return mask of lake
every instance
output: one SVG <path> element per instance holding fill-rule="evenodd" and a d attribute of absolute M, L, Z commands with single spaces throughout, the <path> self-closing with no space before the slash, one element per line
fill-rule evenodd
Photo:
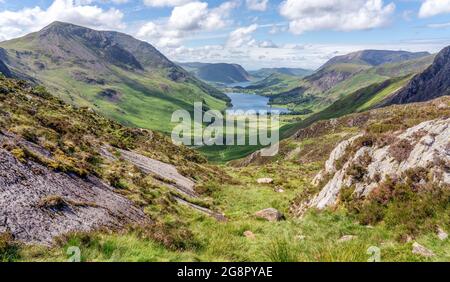
<path fill-rule="evenodd" d="M 229 108 L 229 110 L 241 110 L 246 111 L 250 110 L 259 111 L 265 111 L 275 113 L 275 112 L 282 113 L 287 113 L 291 112 L 286 108 L 272 107 L 269 104 L 269 98 L 263 96 L 251 94 L 235 93 L 227 93 L 227 95 L 231 100 L 233 107 Z"/>

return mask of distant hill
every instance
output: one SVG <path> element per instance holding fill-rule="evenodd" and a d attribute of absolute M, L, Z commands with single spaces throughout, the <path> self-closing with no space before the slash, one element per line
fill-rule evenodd
<path fill-rule="evenodd" d="M 191 63 L 180 63 L 179 65 L 195 74 L 198 78 L 205 81 L 218 83 L 229 84 L 234 83 L 245 82 L 250 81 L 250 74 L 241 66 L 237 64 L 217 63 L 202 63 L 195 62 Z"/>
<path fill-rule="evenodd" d="M 314 71 L 312 70 L 300 68 L 265 68 L 258 70 L 249 72 L 253 77 L 258 78 L 265 78 L 270 76 L 274 74 L 280 74 L 293 76 L 300 77 L 304 77 L 309 75 L 313 73 Z"/>
<path fill-rule="evenodd" d="M 176 63 L 180 66 L 186 70 L 190 72 L 194 72 L 200 68 L 205 66 L 209 64 L 208 63 L 194 62 L 188 62 L 186 63 Z"/>
<path fill-rule="evenodd" d="M 418 58 L 423 57 L 430 55 L 430 53 L 426 52 L 413 52 L 401 51 L 379 50 L 361 50 L 363 51 L 354 52 L 346 55 L 334 57 L 322 66 L 321 69 L 326 68 L 331 65 L 342 64 L 355 64 L 362 65 L 377 66 L 388 63 L 395 63 Z"/>
<path fill-rule="evenodd" d="M 322 92 L 329 90 L 338 84 L 356 75 L 356 74 L 368 69 L 386 64 L 392 64 L 425 57 L 431 55 L 427 52 L 419 52 L 415 53 L 403 51 L 373 50 L 364 50 L 345 55 L 334 57 L 327 62 L 314 74 L 305 79 Z"/>
<path fill-rule="evenodd" d="M 0 43 L 4 51 L 0 53 L 11 72 L 21 74 L 21 77 L 29 77 L 47 87 L 53 93 L 67 102 L 80 106 L 87 106 L 126 125 L 131 126 L 154 129 L 166 132 L 171 132 L 170 118 L 173 112 L 179 109 L 192 110 L 193 101 L 202 101 L 206 108 L 222 110 L 226 108 L 229 99 L 224 93 L 201 81 L 185 70 L 172 62 L 151 45 L 122 33 L 106 31 L 98 31 L 76 25 L 59 22 L 55 22 L 40 31 L 23 37 Z"/>
<path fill-rule="evenodd" d="M 436 57 L 432 65 L 424 71 L 413 78 L 403 89 L 396 93 L 382 105 L 401 104 L 427 101 L 441 96 L 450 95 L 450 46 L 441 51 Z"/>

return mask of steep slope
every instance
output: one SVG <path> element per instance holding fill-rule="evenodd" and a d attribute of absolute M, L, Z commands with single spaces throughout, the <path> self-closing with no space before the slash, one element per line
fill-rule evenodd
<path fill-rule="evenodd" d="M 450 161 L 446 151 L 450 144 L 449 140 L 450 132 L 450 121 L 449 117 L 427 121 L 399 133 L 388 136 L 393 142 L 388 143 L 380 137 L 360 134 L 342 142 L 334 149 L 326 163 L 325 169 L 316 176 L 313 183 L 318 184 L 325 180 L 326 184 L 318 195 L 309 201 L 308 206 L 322 209 L 336 204 L 341 190 L 345 187 L 354 186 L 354 193 L 356 197 L 367 196 L 383 182 L 389 179 L 398 179 L 411 170 L 417 171 L 424 170 L 430 174 L 421 179 L 415 179 L 414 181 L 426 183 L 431 182 L 450 186 L 450 171 L 445 167 Z M 330 179 L 327 183 L 326 178 Z"/>
<path fill-rule="evenodd" d="M 216 64 L 208 64 L 199 68 L 195 73 L 201 79 L 206 81 L 222 83 L 228 84 L 233 83 L 246 82 L 250 80 L 250 76 L 245 69 L 241 66 L 237 64 L 231 64 L 220 63 Z"/>
<path fill-rule="evenodd" d="M 0 43 L 4 51 L 5 61 L 11 71 L 28 75 L 43 84 L 59 97 L 72 104 L 91 107 L 98 111 L 127 125 L 154 129 L 169 132 L 171 128 L 170 123 L 171 114 L 178 109 L 191 110 L 194 101 L 204 101 L 205 107 L 223 110 L 229 100 L 225 94 L 200 81 L 178 66 L 173 63 L 148 43 L 137 40 L 128 35 L 116 32 L 98 31 L 66 23 L 55 22 L 42 30 L 24 37 Z M 108 96 L 103 93 L 114 93 Z"/>
<path fill-rule="evenodd" d="M 352 77 L 358 73 L 371 68 L 380 66 L 384 64 L 389 64 L 398 63 L 410 60 L 414 60 L 420 58 L 431 55 L 426 52 L 420 52 L 414 53 L 403 51 L 373 50 L 364 50 L 362 51 L 356 52 L 341 56 L 334 57 L 327 62 L 314 74 L 306 78 L 310 83 L 322 91 L 326 91 L 329 90 L 338 84 Z"/>
<path fill-rule="evenodd" d="M 12 73 L 11 72 L 5 64 L 0 60 L 0 73 L 7 77 L 12 77 Z"/>
<path fill-rule="evenodd" d="M 436 57 L 432 65 L 424 71 L 416 76 L 401 90 L 386 101 L 383 105 L 400 104 L 430 100 L 440 96 L 450 95 L 450 47 L 447 47 L 440 52 Z"/>
<path fill-rule="evenodd" d="M 114 231 L 126 228 L 130 225 L 144 226 L 159 220 L 160 213 L 165 213 L 176 207 L 178 203 L 223 220 L 221 214 L 208 209 L 209 205 L 197 189 L 205 182 L 218 177 L 225 181 L 227 177 L 216 168 L 209 167 L 201 156 L 183 146 L 176 146 L 164 135 L 150 130 L 126 128 L 93 112 L 87 108 L 75 108 L 52 96 L 42 86 L 34 86 L 27 82 L 4 78 L 0 78 L 0 197 L 1 217 L 0 232 L 9 232 L 21 241 L 50 244 L 55 236 L 59 236 L 68 232 L 89 231 L 101 228 Z"/>

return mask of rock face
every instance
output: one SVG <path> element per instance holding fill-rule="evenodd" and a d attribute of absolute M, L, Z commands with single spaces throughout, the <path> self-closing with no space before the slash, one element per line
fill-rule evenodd
<path fill-rule="evenodd" d="M 424 122 L 403 132 L 391 137 L 392 142 L 379 148 L 376 144 L 363 144 L 353 155 L 347 156 L 345 163 L 339 164 L 345 156 L 346 149 L 354 144 L 361 135 L 356 136 L 339 144 L 331 154 L 323 170 L 314 179 L 314 185 L 327 180 L 325 185 L 319 193 L 300 207 L 299 213 L 303 212 L 306 208 L 311 207 L 322 209 L 336 204 L 340 192 L 343 187 L 349 187 L 354 185 L 356 196 L 366 196 L 375 188 L 388 177 L 398 178 L 406 171 L 410 169 L 424 168 L 431 174 L 433 183 L 450 184 L 450 172 L 447 167 L 450 162 L 450 118 L 446 118 Z"/>
<path fill-rule="evenodd" d="M 0 60 L 0 73 L 7 77 L 12 77 L 12 73 L 11 72 L 3 61 Z"/>
<path fill-rule="evenodd" d="M 273 222 L 284 220 L 284 218 L 285 218 L 283 214 L 277 210 L 273 208 L 269 208 L 256 212 L 255 215 L 258 219 L 259 218 L 267 220 Z"/>
<path fill-rule="evenodd" d="M 199 198 L 199 195 L 195 191 L 195 182 L 192 180 L 180 174 L 175 166 L 156 160 L 147 157 L 135 152 L 119 149 L 115 149 L 120 155 L 120 159 L 131 163 L 145 173 L 155 175 L 161 185 L 169 188 L 185 196 L 192 198 Z M 174 196 L 175 200 L 179 203 L 190 207 L 196 210 L 213 217 L 219 221 L 227 221 L 226 217 L 222 214 L 187 201 L 177 196 Z M 110 160 L 118 160 L 110 151 L 111 148 L 103 147 L 100 152 L 102 156 Z"/>
<path fill-rule="evenodd" d="M 29 243 L 51 244 L 54 237 L 74 231 L 89 231 L 99 228 L 105 228 L 111 230 L 117 230 L 133 224 L 145 224 L 151 222 L 141 209 L 137 208 L 128 200 L 116 193 L 113 188 L 94 177 L 81 178 L 77 176 L 54 171 L 39 164 L 29 161 L 25 163 L 20 162 L 7 151 L 0 149 L 0 232 L 9 232 L 18 240 Z"/>
<path fill-rule="evenodd" d="M 445 95 L 450 95 L 450 47 L 447 47 L 440 52 L 436 57 L 432 65 L 422 73 L 416 76 L 401 90 L 383 104 L 383 106 L 395 104 L 402 104 L 416 102 L 427 101 Z"/>

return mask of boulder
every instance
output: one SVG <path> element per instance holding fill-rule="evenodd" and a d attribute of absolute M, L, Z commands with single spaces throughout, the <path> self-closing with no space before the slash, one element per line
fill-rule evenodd
<path fill-rule="evenodd" d="M 443 241 L 447 239 L 448 237 L 448 233 L 446 233 L 443 229 L 439 227 L 437 231 L 437 235 L 439 239 Z"/>
<path fill-rule="evenodd" d="M 255 216 L 258 218 L 264 219 L 272 222 L 284 220 L 285 218 L 283 214 L 277 210 L 273 208 L 269 208 L 262 210 L 255 213 Z"/>
<path fill-rule="evenodd" d="M 271 178 L 259 178 L 257 181 L 258 184 L 271 184 L 275 181 Z"/>
<path fill-rule="evenodd" d="M 413 246 L 412 253 L 415 254 L 425 257 L 431 257 L 435 256 L 434 252 L 428 249 L 416 242 L 414 242 L 412 248 Z"/>
<path fill-rule="evenodd" d="M 351 241 L 357 238 L 357 236 L 351 235 L 345 235 L 341 237 L 338 241 L 339 242 L 346 242 Z"/>
<path fill-rule="evenodd" d="M 246 231 L 242 234 L 247 238 L 252 239 L 255 239 L 255 234 L 251 231 Z"/>

